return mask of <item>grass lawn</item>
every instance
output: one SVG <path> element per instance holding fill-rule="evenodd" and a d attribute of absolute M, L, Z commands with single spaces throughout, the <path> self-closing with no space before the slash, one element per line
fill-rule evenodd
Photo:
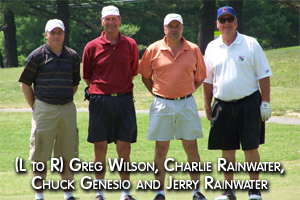
<path fill-rule="evenodd" d="M 300 46 L 285 48 L 266 51 L 266 55 L 269 61 L 271 68 L 273 74 L 271 78 L 271 105 L 273 113 L 271 114 L 280 116 L 294 114 L 293 116 L 297 116 L 300 117 L 300 97 L 299 93 L 300 89 L 300 70 L 299 66 Z M 20 88 L 20 84 L 18 81 L 19 77 L 23 70 L 23 66 L 19 68 L 6 68 L 0 70 L 0 108 L 28 108 Z M 136 101 L 135 105 L 137 110 L 148 110 L 153 98 L 142 83 L 140 75 L 138 75 L 134 80 L 135 87 L 134 88 L 134 93 Z M 84 97 L 84 91 L 85 85 L 84 81 L 81 80 L 78 91 L 75 95 L 75 101 L 77 108 L 87 108 L 89 102 L 83 101 Z M 199 110 L 203 110 L 203 102 L 202 85 L 194 94 Z"/>
<path fill-rule="evenodd" d="M 0 111 L 0 200 L 7 200 L 23 199 L 28 200 L 34 199 L 34 192 L 31 186 L 32 175 L 30 162 L 27 160 L 29 151 L 29 140 L 31 125 L 31 112 L 20 112 L 12 113 Z M 262 191 L 263 200 L 300 200 L 300 125 L 286 125 L 271 123 L 267 123 L 266 130 L 266 143 L 260 147 L 261 162 L 281 162 L 284 174 L 268 172 L 260 172 L 260 178 L 268 181 L 268 191 Z M 271 79 L 271 103 L 273 115 L 286 116 L 300 116 L 300 70 L 299 66 L 300 46 L 266 51 L 273 75 Z M 0 109 L 7 108 L 29 108 L 19 86 L 18 79 L 24 68 L 11 68 L 9 69 L 0 69 Z M 217 160 L 221 155 L 221 151 L 211 151 L 207 149 L 209 123 L 206 118 L 201 118 L 204 138 L 198 140 L 198 146 L 202 162 L 213 162 L 213 168 L 211 172 L 202 173 L 201 180 L 201 190 L 209 200 L 213 199 L 220 194 L 220 190 L 205 190 L 204 185 L 205 177 L 211 176 L 216 180 L 223 180 L 223 175 L 217 171 Z M 138 142 L 132 145 L 131 161 L 138 162 L 153 162 L 155 143 L 146 139 L 149 119 L 147 114 L 137 114 L 138 126 Z M 87 162 L 93 161 L 93 145 L 87 142 L 88 112 L 78 112 L 78 127 L 80 135 L 79 158 Z M 155 180 L 152 172 L 136 172 L 131 174 L 132 193 L 139 200 L 152 200 L 156 192 L 135 189 L 139 180 Z M 141 76 L 134 79 L 135 87 L 134 91 L 136 102 L 136 110 L 148 110 L 152 101 L 152 97 L 141 82 Z M 75 174 L 75 195 L 82 200 L 93 199 L 95 195 L 95 191 L 85 191 L 80 186 L 80 180 L 85 176 L 93 177 L 93 173 L 81 172 Z M 169 152 L 168 157 L 175 158 L 177 162 L 186 162 L 186 157 L 180 141 L 172 141 Z M 167 198 L 174 200 L 191 200 L 191 191 L 167 191 Z M 78 92 L 74 95 L 77 108 L 88 108 L 88 102 L 83 101 L 85 84 L 81 81 Z M 26 173 L 15 173 L 15 161 L 17 157 L 23 158 L 25 162 Z M 189 175 L 185 171 L 175 173 L 167 173 L 166 180 L 171 176 L 175 179 L 189 180 Z M 62 191 L 45 191 L 45 199 L 62 199 Z M 202 87 L 194 94 L 199 110 L 203 110 L 203 102 Z M 115 200 L 120 198 L 120 191 L 110 191 L 106 193 L 107 200 Z M 110 144 L 107 158 L 116 158 L 115 144 Z M 119 180 L 118 172 L 111 172 L 107 170 L 106 179 Z M 59 180 L 59 174 L 48 170 L 48 180 Z M 247 191 L 237 191 L 238 200 L 247 200 Z M 241 180 L 249 179 L 246 172 L 236 173 L 235 178 Z M 242 151 L 237 151 L 237 161 L 244 162 L 244 156 Z"/>
<path fill-rule="evenodd" d="M 31 170 L 32 168 L 30 163 L 27 159 L 29 150 L 29 137 L 31 125 L 31 113 L 26 112 L 22 113 L 0 113 L 1 132 L 0 145 L 1 143 L 0 155 L 1 159 L 0 164 L 0 200 L 25 198 L 29 200 L 34 198 L 34 192 L 31 186 L 32 175 Z M 265 200 L 283 199 L 286 200 L 298 200 L 300 196 L 299 184 L 300 186 L 300 147 L 299 143 L 300 139 L 300 131 L 299 126 L 293 125 L 281 125 L 273 123 L 267 123 L 267 131 L 266 144 L 260 147 L 261 160 L 267 162 L 280 162 L 285 170 L 285 174 L 266 172 L 261 173 L 261 179 L 267 180 L 269 184 L 269 191 L 263 191 L 263 196 Z M 220 191 L 208 190 L 204 190 L 204 180 L 206 176 L 211 176 L 218 180 L 223 180 L 222 173 L 216 172 L 217 160 L 220 155 L 220 151 L 213 151 L 207 150 L 207 135 L 209 128 L 209 122 L 203 117 L 202 122 L 204 138 L 198 140 L 199 151 L 201 156 L 202 162 L 212 162 L 214 169 L 210 172 L 203 173 L 201 179 L 201 187 L 204 194 L 210 199 L 214 199 L 215 196 L 219 195 Z M 138 137 L 138 142 L 132 145 L 132 149 L 131 160 L 137 162 L 152 162 L 154 154 L 154 142 L 146 140 L 146 136 L 148 127 L 148 114 L 137 114 L 138 126 L 139 130 Z M 80 134 L 79 158 L 83 161 L 93 161 L 93 145 L 87 142 L 86 143 L 88 118 L 88 113 L 84 112 L 79 112 L 77 121 Z M 154 180 L 153 172 L 138 173 L 131 174 L 132 192 L 139 200 L 151 200 L 155 194 L 153 191 L 136 190 L 136 185 L 139 180 Z M 80 180 L 85 176 L 93 177 L 92 173 L 80 172 L 75 175 L 76 196 L 83 200 L 88 199 L 93 199 L 95 192 L 83 190 L 80 186 Z M 186 157 L 180 141 L 172 141 L 168 157 L 175 158 L 177 162 L 186 162 Z M 191 199 L 191 195 L 190 191 L 167 191 L 167 195 L 168 199 L 180 200 Z M 17 156 L 24 159 L 27 173 L 15 173 L 14 162 Z M 175 179 L 181 179 L 185 180 L 189 179 L 189 175 L 185 172 L 179 172 L 177 173 L 168 173 L 166 177 L 167 181 L 170 175 Z M 54 191 L 47 191 L 45 194 L 46 199 L 62 199 L 62 192 Z M 120 191 L 111 191 L 106 193 L 106 199 L 119 199 Z M 115 145 L 111 144 L 108 151 L 107 158 L 116 158 Z M 118 172 L 110 172 L 108 169 L 107 179 L 119 180 Z M 59 180 L 59 174 L 48 171 L 48 180 Z M 235 179 L 248 179 L 248 174 L 241 172 L 236 174 Z M 246 191 L 238 191 L 237 195 L 239 199 L 246 199 L 247 195 Z M 237 161 L 244 162 L 244 156 L 242 152 L 238 150 L 237 157 Z"/>

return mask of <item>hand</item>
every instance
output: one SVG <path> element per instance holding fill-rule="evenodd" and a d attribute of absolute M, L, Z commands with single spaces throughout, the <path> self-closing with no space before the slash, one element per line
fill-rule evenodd
<path fill-rule="evenodd" d="M 85 98 L 84 101 L 87 100 L 89 101 L 90 99 L 89 87 L 86 87 L 84 90 L 85 94 Z"/>
<path fill-rule="evenodd" d="M 271 116 L 271 110 L 270 103 L 265 101 L 262 101 L 261 104 L 260 109 L 261 117 L 262 121 L 267 121 Z"/>

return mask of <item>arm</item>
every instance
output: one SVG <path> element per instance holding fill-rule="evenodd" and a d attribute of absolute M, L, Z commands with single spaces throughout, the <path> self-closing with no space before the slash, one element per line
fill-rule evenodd
<path fill-rule="evenodd" d="M 73 87 L 73 94 L 74 96 L 78 88 L 78 85 L 74 86 Z"/>
<path fill-rule="evenodd" d="M 22 82 L 21 84 L 21 88 L 27 102 L 30 107 L 33 108 L 33 103 L 34 105 L 35 98 L 32 87 Z"/>
<path fill-rule="evenodd" d="M 196 90 L 200 87 L 204 80 L 202 80 L 198 82 L 195 82 L 195 86 Z"/>
<path fill-rule="evenodd" d="M 86 83 L 88 87 L 90 84 L 90 79 L 84 79 L 84 80 Z"/>
<path fill-rule="evenodd" d="M 262 101 L 270 102 L 270 77 L 265 77 L 267 78 L 263 78 L 259 80 L 260 88 L 262 96 Z"/>
<path fill-rule="evenodd" d="M 212 111 L 211 104 L 213 95 L 212 91 L 213 87 L 213 85 L 208 83 L 204 83 L 203 86 L 204 103 L 204 107 L 206 114 L 207 119 L 210 120 L 210 118 Z"/>
<path fill-rule="evenodd" d="M 153 80 L 151 78 L 149 79 L 142 76 L 142 80 L 144 84 L 150 93 L 153 95 L 152 90 L 153 84 Z"/>

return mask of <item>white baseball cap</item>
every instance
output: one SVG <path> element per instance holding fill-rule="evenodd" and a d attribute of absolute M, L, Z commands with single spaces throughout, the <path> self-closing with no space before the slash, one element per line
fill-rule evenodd
<path fill-rule="evenodd" d="M 183 24 L 183 20 L 181 16 L 181 15 L 173 13 L 166 15 L 166 17 L 164 19 L 164 24 L 165 26 L 169 24 L 170 22 L 175 20 L 181 23 L 182 24 Z"/>
<path fill-rule="evenodd" d="M 58 19 L 52 19 L 48 21 L 45 27 L 45 33 L 47 32 L 51 32 L 52 30 L 56 28 L 60 28 L 64 31 L 65 31 L 65 27 L 62 21 Z"/>
<path fill-rule="evenodd" d="M 120 16 L 120 13 L 118 8 L 114 6 L 110 5 L 111 6 L 107 6 L 103 7 L 102 12 L 102 18 L 106 18 L 104 17 L 111 15 Z"/>

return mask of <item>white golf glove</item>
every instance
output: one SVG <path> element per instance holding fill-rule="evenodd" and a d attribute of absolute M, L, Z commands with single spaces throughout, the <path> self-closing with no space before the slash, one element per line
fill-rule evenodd
<path fill-rule="evenodd" d="M 271 116 L 271 107 L 269 102 L 263 101 L 261 103 L 260 109 L 261 117 L 262 121 L 267 121 Z"/>

